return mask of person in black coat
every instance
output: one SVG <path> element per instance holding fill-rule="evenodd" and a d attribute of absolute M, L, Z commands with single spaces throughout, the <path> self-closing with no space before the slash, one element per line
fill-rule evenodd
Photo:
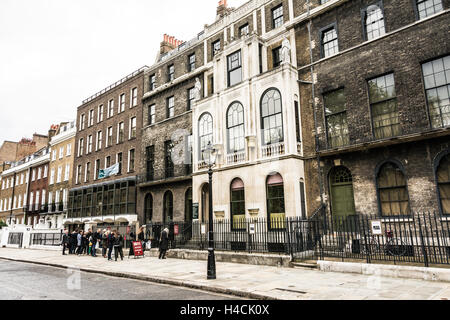
<path fill-rule="evenodd" d="M 108 251 L 108 261 L 112 261 L 112 259 L 111 257 L 114 245 L 114 232 L 110 232 L 107 237 Z"/>
<path fill-rule="evenodd" d="M 65 251 L 67 247 L 68 249 L 69 247 L 69 252 L 70 250 L 70 246 L 69 242 L 70 238 L 68 234 L 68 231 L 66 230 L 65 229 L 62 239 L 63 253 L 61 254 L 66 255 Z"/>
<path fill-rule="evenodd" d="M 166 257 L 165 256 L 168 249 L 169 239 L 169 229 L 165 228 L 161 234 L 160 242 L 160 246 L 159 248 L 160 252 L 159 259 L 166 259 Z"/>
<path fill-rule="evenodd" d="M 121 259 L 123 262 L 123 249 L 124 239 L 122 235 L 117 231 L 114 236 L 114 248 L 115 256 L 115 260 L 116 262 L 120 254 Z"/>
<path fill-rule="evenodd" d="M 69 254 L 75 254 L 77 245 L 77 242 L 78 230 L 74 230 L 70 236 L 69 241 Z"/>

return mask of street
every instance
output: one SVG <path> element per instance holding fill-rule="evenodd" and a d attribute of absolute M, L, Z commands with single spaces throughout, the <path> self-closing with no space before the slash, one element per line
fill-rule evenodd
<path fill-rule="evenodd" d="M 212 294 L 196 290 L 191 290 L 165 285 L 158 285 L 143 281 L 118 278 L 76 271 L 16 262 L 0 260 L 0 300 L 143 300 L 229 300 L 237 298 L 222 295 Z"/>

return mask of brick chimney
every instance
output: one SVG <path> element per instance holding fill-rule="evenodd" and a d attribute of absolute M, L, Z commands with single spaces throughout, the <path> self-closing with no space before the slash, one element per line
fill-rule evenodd
<path fill-rule="evenodd" d="M 217 9 L 217 18 L 222 18 L 228 11 L 227 4 L 227 0 L 220 0 Z"/>
<path fill-rule="evenodd" d="M 177 39 L 173 36 L 172 36 L 165 34 L 163 40 L 160 45 L 160 54 L 162 55 L 174 49 L 183 43 L 183 41 Z"/>

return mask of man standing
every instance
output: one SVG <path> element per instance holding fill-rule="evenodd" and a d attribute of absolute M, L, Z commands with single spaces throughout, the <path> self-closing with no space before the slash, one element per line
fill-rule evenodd
<path fill-rule="evenodd" d="M 69 245 L 69 238 L 68 231 L 66 230 L 64 230 L 64 232 L 62 240 L 63 252 L 63 253 L 61 254 L 66 255 L 65 251 L 66 249 Z M 70 246 L 69 249 L 69 254 L 71 250 L 70 251 Z"/>
<path fill-rule="evenodd" d="M 97 231 L 93 233 L 92 238 L 92 242 L 91 253 L 92 257 L 96 257 L 96 246 L 99 240 L 100 238 L 101 240 L 101 229 L 97 229 Z"/>
<path fill-rule="evenodd" d="M 108 261 L 112 261 L 111 255 L 112 255 L 113 248 L 114 244 L 114 232 L 110 232 L 108 235 L 107 239 L 108 247 Z"/>
<path fill-rule="evenodd" d="M 160 242 L 160 246 L 159 251 L 160 249 L 159 259 L 166 259 L 166 257 L 165 256 L 168 249 L 169 239 L 169 229 L 167 228 L 165 228 L 161 234 Z"/>
<path fill-rule="evenodd" d="M 122 262 L 123 260 L 123 244 L 124 240 L 122 235 L 121 235 L 119 231 L 115 231 L 114 242 L 114 248 L 115 260 L 116 262 L 119 256 L 120 255 Z"/>

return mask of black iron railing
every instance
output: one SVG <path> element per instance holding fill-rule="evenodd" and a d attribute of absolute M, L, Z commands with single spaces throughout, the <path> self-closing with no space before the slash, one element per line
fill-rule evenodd
<path fill-rule="evenodd" d="M 412 214 L 408 217 L 383 217 L 368 215 L 349 215 L 345 217 L 332 217 L 322 208 L 309 219 L 292 218 L 271 219 L 269 224 L 266 219 L 217 220 L 213 222 L 215 246 L 215 250 L 242 252 L 290 254 L 294 259 L 303 260 L 332 258 L 344 261 L 362 260 L 368 263 L 376 262 L 413 263 L 427 265 L 450 265 L 450 219 L 434 213 Z M 161 231 L 165 228 L 169 228 L 169 247 L 173 249 L 178 248 L 184 249 L 207 250 L 208 221 L 202 222 L 147 223 L 147 238 L 152 241 L 152 247 L 158 247 Z"/>
<path fill-rule="evenodd" d="M 137 182 L 138 180 L 138 184 L 153 182 L 158 181 L 175 178 L 189 177 L 192 173 L 192 165 L 187 165 L 183 164 L 181 165 L 177 165 L 162 169 L 158 170 L 152 170 L 146 173 L 138 175 Z"/>
<path fill-rule="evenodd" d="M 30 245 L 52 246 L 60 246 L 62 242 L 62 238 L 63 234 L 59 233 L 32 233 L 30 239 Z"/>

